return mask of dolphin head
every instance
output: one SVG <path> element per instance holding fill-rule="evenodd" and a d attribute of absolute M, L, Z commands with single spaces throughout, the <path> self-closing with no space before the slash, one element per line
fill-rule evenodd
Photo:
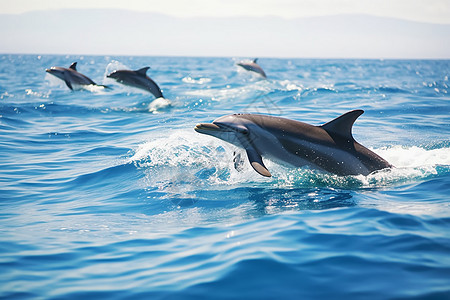
<path fill-rule="evenodd" d="M 112 72 L 105 77 L 109 78 L 112 78 L 117 80 L 120 76 L 120 74 L 117 70 Z"/>
<path fill-rule="evenodd" d="M 195 126 L 194 130 L 199 133 L 210 135 L 218 138 L 230 143 L 238 146 L 242 146 L 242 141 L 247 140 L 250 133 L 248 127 L 249 121 L 243 118 L 241 118 L 239 114 L 234 114 L 221 117 L 215 120 L 211 123 L 200 123 Z"/>
<path fill-rule="evenodd" d="M 133 71 L 127 70 L 116 70 L 105 76 L 108 78 L 110 78 L 116 80 L 116 81 L 121 83 L 128 82 L 134 82 L 134 78 L 135 78 Z"/>
<path fill-rule="evenodd" d="M 250 62 L 240 62 L 236 64 L 236 65 L 241 67 L 245 69 L 245 70 L 252 71 L 255 69 L 255 64 Z"/>
<path fill-rule="evenodd" d="M 50 69 L 46 69 L 46 72 L 63 80 L 64 80 L 64 77 L 65 69 L 60 67 L 51 67 Z"/>
<path fill-rule="evenodd" d="M 258 132 L 258 125 L 251 120 L 250 115 L 235 114 L 218 118 L 211 123 L 205 123 L 197 124 L 194 131 L 216 137 L 234 145 L 245 149 L 250 164 L 256 172 L 266 177 L 270 177 L 271 173 L 267 169 L 264 164 L 260 153 L 254 143 L 258 137 L 258 134 L 253 131 Z"/>

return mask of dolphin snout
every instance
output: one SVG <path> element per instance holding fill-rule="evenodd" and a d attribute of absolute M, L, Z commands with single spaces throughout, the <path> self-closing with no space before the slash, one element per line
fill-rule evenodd
<path fill-rule="evenodd" d="M 200 123 L 195 126 L 194 130 L 198 132 L 211 131 L 216 131 L 221 129 L 220 127 L 214 124 L 210 123 Z"/>
<path fill-rule="evenodd" d="M 47 67 L 46 72 L 51 73 L 53 73 L 58 70 L 56 67 L 50 67 L 52 68 L 48 68 Z"/>
<path fill-rule="evenodd" d="M 106 76 L 108 78 L 115 78 L 117 77 L 119 73 L 118 74 L 117 70 L 115 70 L 113 71 Z"/>

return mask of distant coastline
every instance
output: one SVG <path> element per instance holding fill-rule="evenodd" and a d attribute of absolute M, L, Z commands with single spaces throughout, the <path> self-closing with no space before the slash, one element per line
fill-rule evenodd
<path fill-rule="evenodd" d="M 235 57 L 322 58 L 415 59 L 449 59 L 450 31 L 450 24 L 434 24 L 365 15 L 342 15 L 288 19 L 273 17 L 178 18 L 154 13 L 148 13 L 114 9 L 68 9 L 66 10 L 38 11 L 14 15 L 10 14 L 0 14 L 0 53 L 43 54 L 127 55 L 148 56 L 190 56 Z"/>

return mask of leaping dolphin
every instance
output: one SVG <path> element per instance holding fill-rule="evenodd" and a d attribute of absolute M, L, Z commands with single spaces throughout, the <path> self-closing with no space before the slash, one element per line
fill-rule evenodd
<path fill-rule="evenodd" d="M 210 123 L 196 124 L 195 131 L 201 133 L 213 136 L 245 149 L 251 165 L 257 173 L 263 176 L 270 177 L 270 173 L 263 163 L 262 156 L 296 167 L 308 166 L 342 176 L 351 175 L 367 175 L 378 170 L 393 167 L 390 163 L 355 141 L 352 135 L 352 127 L 357 118 L 365 112 L 362 110 L 352 110 L 321 126 L 316 126 L 293 120 L 272 116 L 253 114 L 234 114 L 221 117 Z"/>
<path fill-rule="evenodd" d="M 92 85 L 104 87 L 106 88 L 106 86 L 98 85 L 92 80 L 88 77 L 80 73 L 76 70 L 77 62 L 73 62 L 69 68 L 59 67 L 51 67 L 50 69 L 46 69 L 46 73 L 47 72 L 51 74 L 64 81 L 69 88 L 69 89 L 73 90 L 75 85 L 81 86 Z"/>
<path fill-rule="evenodd" d="M 130 86 L 145 90 L 153 94 L 157 98 L 163 98 L 163 94 L 157 84 L 150 78 L 146 75 L 147 71 L 150 67 L 145 67 L 138 70 L 132 71 L 134 70 L 117 70 L 107 75 L 108 78 L 112 78 L 121 83 Z"/>
<path fill-rule="evenodd" d="M 246 62 L 242 61 L 236 64 L 239 66 L 240 66 L 246 70 L 255 72 L 261 75 L 262 77 L 267 78 L 266 74 L 265 73 L 261 67 L 257 64 L 257 58 L 254 59 L 254 60 L 250 62 Z"/>

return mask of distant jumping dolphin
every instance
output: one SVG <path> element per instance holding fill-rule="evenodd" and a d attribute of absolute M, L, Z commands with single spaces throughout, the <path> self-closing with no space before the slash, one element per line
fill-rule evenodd
<path fill-rule="evenodd" d="M 57 67 L 51 67 L 50 69 L 46 69 L 46 73 L 47 72 L 51 74 L 64 81 L 69 88 L 69 89 L 73 90 L 75 85 L 81 86 L 90 85 L 100 86 L 106 88 L 106 86 L 98 85 L 92 80 L 86 76 L 78 72 L 76 69 L 77 62 L 73 62 L 69 68 Z"/>
<path fill-rule="evenodd" d="M 114 71 L 107 76 L 108 78 L 112 78 L 121 83 L 130 86 L 142 89 L 151 93 L 157 98 L 163 98 L 163 94 L 157 84 L 150 78 L 146 75 L 147 71 L 150 67 L 145 67 L 138 70 L 132 71 L 134 70 L 118 70 Z"/>
<path fill-rule="evenodd" d="M 352 135 L 352 127 L 355 121 L 365 111 L 361 110 L 353 110 L 321 126 L 314 126 L 301 122 L 278 117 L 253 114 L 234 114 L 221 117 L 210 123 L 197 124 L 195 128 L 197 132 L 213 136 L 245 149 L 250 163 L 256 172 L 263 176 L 269 177 L 272 176 L 263 163 L 262 156 L 267 157 L 279 162 L 298 167 L 309 166 L 342 176 L 349 175 L 367 175 L 378 170 L 393 167 L 390 163 L 355 141 Z"/>
<path fill-rule="evenodd" d="M 251 62 L 246 62 L 242 61 L 236 64 L 239 66 L 240 66 L 249 71 L 251 71 L 255 72 L 259 74 L 265 78 L 267 78 L 266 74 L 265 73 L 261 67 L 257 64 L 257 58 L 256 58 Z"/>

